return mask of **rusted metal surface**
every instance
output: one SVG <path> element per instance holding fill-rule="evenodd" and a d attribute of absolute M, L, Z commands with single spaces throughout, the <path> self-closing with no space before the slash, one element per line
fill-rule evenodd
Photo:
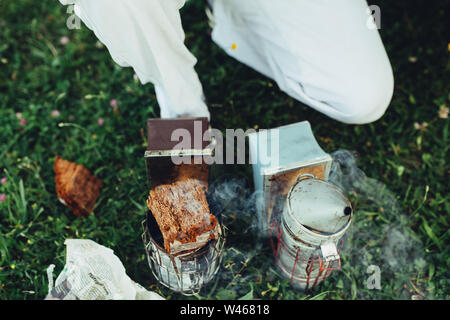
<path fill-rule="evenodd" d="M 253 161 L 253 168 L 255 191 L 263 193 L 263 202 L 261 208 L 262 214 L 267 218 L 266 222 L 269 227 L 277 198 L 285 196 L 297 180 L 298 177 L 306 173 L 314 174 L 318 178 L 326 181 L 330 172 L 332 160 L 331 156 L 323 151 L 317 142 L 314 136 L 310 125 L 308 121 L 305 121 L 263 131 L 249 134 L 249 140 L 250 154 Z M 267 163 L 261 159 L 260 150 L 271 150 L 279 146 L 277 152 L 271 160 Z M 277 135 L 272 136 L 271 132 L 277 132 Z M 276 139 L 279 141 L 272 141 Z"/>
<path fill-rule="evenodd" d="M 353 211 L 350 202 L 337 187 L 327 182 L 317 179 L 311 175 L 304 175 L 296 182 L 287 195 L 285 205 L 281 208 L 277 208 L 276 213 L 272 220 L 272 234 L 277 236 L 271 238 L 274 243 L 273 247 L 276 263 L 283 274 L 290 279 L 292 284 L 301 289 L 309 289 L 322 282 L 333 271 L 340 268 L 339 246 L 342 242 L 341 239 L 351 223 Z"/>

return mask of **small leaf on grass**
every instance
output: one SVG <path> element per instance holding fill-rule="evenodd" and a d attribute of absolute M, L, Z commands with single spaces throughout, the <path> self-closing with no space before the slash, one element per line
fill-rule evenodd
<path fill-rule="evenodd" d="M 247 294 L 238 299 L 239 300 L 252 300 L 254 299 L 253 292 L 253 287 Z"/>
<path fill-rule="evenodd" d="M 60 93 L 57 97 L 55 101 L 56 102 L 57 102 L 62 99 L 66 96 L 66 92 L 62 92 L 64 93 Z"/>
<path fill-rule="evenodd" d="M 356 299 L 357 297 L 357 287 L 355 279 L 352 278 L 352 285 L 351 287 L 352 299 Z"/>
<path fill-rule="evenodd" d="M 441 247 L 441 242 L 438 237 L 434 234 L 433 229 L 428 225 L 427 221 L 423 218 L 423 226 L 426 233 L 431 240 L 437 245 L 439 249 L 443 249 Z"/>
<path fill-rule="evenodd" d="M 332 292 L 330 291 L 325 291 L 327 292 L 323 292 L 318 294 L 310 299 L 311 300 L 323 300 L 329 292 Z"/>
<path fill-rule="evenodd" d="M 0 262 L 2 263 L 6 261 L 10 257 L 7 245 L 5 240 L 0 233 Z"/>
<path fill-rule="evenodd" d="M 400 166 L 397 167 L 397 174 L 400 178 L 402 176 L 405 170 L 405 167 L 400 165 Z"/>
<path fill-rule="evenodd" d="M 216 298 L 219 300 L 234 300 L 236 297 L 236 293 L 234 290 L 226 289 L 222 289 L 221 291 L 220 289 L 216 295 Z"/>
<path fill-rule="evenodd" d="M 145 213 L 147 211 L 146 206 L 145 206 L 142 204 L 137 202 L 133 199 L 130 198 L 129 201 L 133 203 L 139 211 Z"/>
<path fill-rule="evenodd" d="M 423 136 L 419 135 L 416 140 L 416 143 L 420 151 L 421 148 L 422 142 L 422 137 Z"/>
<path fill-rule="evenodd" d="M 20 202 L 19 209 L 20 207 L 22 222 L 24 223 L 26 222 L 27 214 L 27 203 L 25 197 L 25 191 L 24 186 L 22 178 L 19 182 L 19 186 Z"/>
<path fill-rule="evenodd" d="M 431 154 L 427 153 L 423 153 L 425 154 L 422 154 L 422 159 L 425 164 L 431 167 L 432 167 L 432 158 Z"/>
<path fill-rule="evenodd" d="M 26 205 L 25 194 L 23 181 L 22 178 L 19 182 L 19 188 L 21 200 L 22 206 L 24 208 L 26 208 Z"/>
<path fill-rule="evenodd" d="M 428 281 L 431 281 L 434 275 L 435 271 L 435 267 L 433 263 L 430 263 L 429 268 L 429 273 L 428 277 L 429 277 Z"/>

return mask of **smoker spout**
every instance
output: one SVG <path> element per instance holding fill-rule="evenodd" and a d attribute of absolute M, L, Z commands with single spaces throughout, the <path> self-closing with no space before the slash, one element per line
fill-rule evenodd
<path fill-rule="evenodd" d="M 346 207 L 345 207 L 343 212 L 344 214 L 344 216 L 348 216 L 352 214 L 352 208 L 348 206 Z"/>

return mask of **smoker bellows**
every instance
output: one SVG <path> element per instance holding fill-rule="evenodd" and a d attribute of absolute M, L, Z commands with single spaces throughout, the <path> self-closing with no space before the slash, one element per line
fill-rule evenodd
<path fill-rule="evenodd" d="M 143 224 L 144 231 L 143 238 L 150 266 L 155 277 L 164 285 L 171 289 L 187 295 L 194 294 L 199 291 L 201 287 L 212 279 L 218 270 L 224 242 L 222 229 L 216 217 L 211 213 L 206 195 L 208 188 L 208 165 L 203 162 L 203 155 L 212 155 L 212 149 L 208 149 L 208 141 L 203 141 L 203 135 L 208 128 L 207 118 L 190 118 L 188 119 L 149 119 L 147 123 L 148 133 L 148 146 L 145 154 L 147 173 L 150 189 L 147 205 L 149 210 L 147 219 Z M 172 140 L 173 131 L 182 129 L 189 132 L 193 138 L 191 149 L 182 149 L 177 147 L 177 142 Z M 183 156 L 184 163 L 174 164 L 173 156 Z M 200 137 L 202 141 L 195 141 L 195 137 Z M 194 132 L 201 127 L 202 133 Z"/>
<path fill-rule="evenodd" d="M 263 204 L 260 209 L 271 233 L 271 241 L 276 263 L 282 274 L 290 279 L 291 283 L 302 289 L 307 289 L 315 286 L 325 279 L 332 271 L 340 268 L 340 257 L 338 252 L 342 237 L 350 225 L 353 211 L 350 203 L 343 193 L 335 186 L 327 182 L 333 158 L 322 150 L 315 139 L 308 121 L 268 130 L 276 132 L 257 132 L 249 135 L 250 153 L 254 163 L 253 168 L 255 189 L 263 194 Z M 271 154 L 269 161 L 262 161 L 261 149 Z"/>

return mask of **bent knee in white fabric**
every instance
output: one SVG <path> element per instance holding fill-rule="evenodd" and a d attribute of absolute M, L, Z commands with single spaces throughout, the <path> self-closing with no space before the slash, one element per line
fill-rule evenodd
<path fill-rule="evenodd" d="M 343 110 L 347 111 L 343 116 L 341 121 L 352 124 L 364 124 L 373 122 L 378 120 L 383 116 L 387 109 L 393 96 L 394 86 L 394 80 L 390 64 L 383 66 L 384 70 L 381 72 L 378 71 L 376 76 L 372 76 L 369 70 L 365 81 L 357 82 L 355 80 L 354 86 L 349 90 L 341 103 L 343 104 Z"/>
<path fill-rule="evenodd" d="M 367 25 L 367 2 L 363 0 L 334 1 L 330 0 L 311 1 L 305 0 L 286 0 L 282 2 L 267 0 L 250 0 L 243 2 L 236 0 L 214 0 L 214 11 L 216 22 L 213 32 L 213 40 L 233 57 L 276 81 L 282 91 L 322 113 L 341 122 L 356 124 L 368 123 L 379 119 L 385 112 L 391 99 L 393 91 L 393 78 L 390 64 L 377 30 L 368 30 Z"/>
<path fill-rule="evenodd" d="M 367 124 L 378 120 L 383 116 L 387 109 L 392 98 L 394 87 L 394 80 L 390 65 L 388 64 L 383 72 L 377 72 L 376 76 L 371 75 L 370 70 L 366 70 L 367 74 L 364 80 L 356 76 L 348 75 L 347 86 L 347 90 L 343 90 L 339 92 L 335 92 L 336 99 L 333 99 L 329 102 L 325 102 L 336 111 L 327 114 L 339 121 L 350 124 Z"/>

